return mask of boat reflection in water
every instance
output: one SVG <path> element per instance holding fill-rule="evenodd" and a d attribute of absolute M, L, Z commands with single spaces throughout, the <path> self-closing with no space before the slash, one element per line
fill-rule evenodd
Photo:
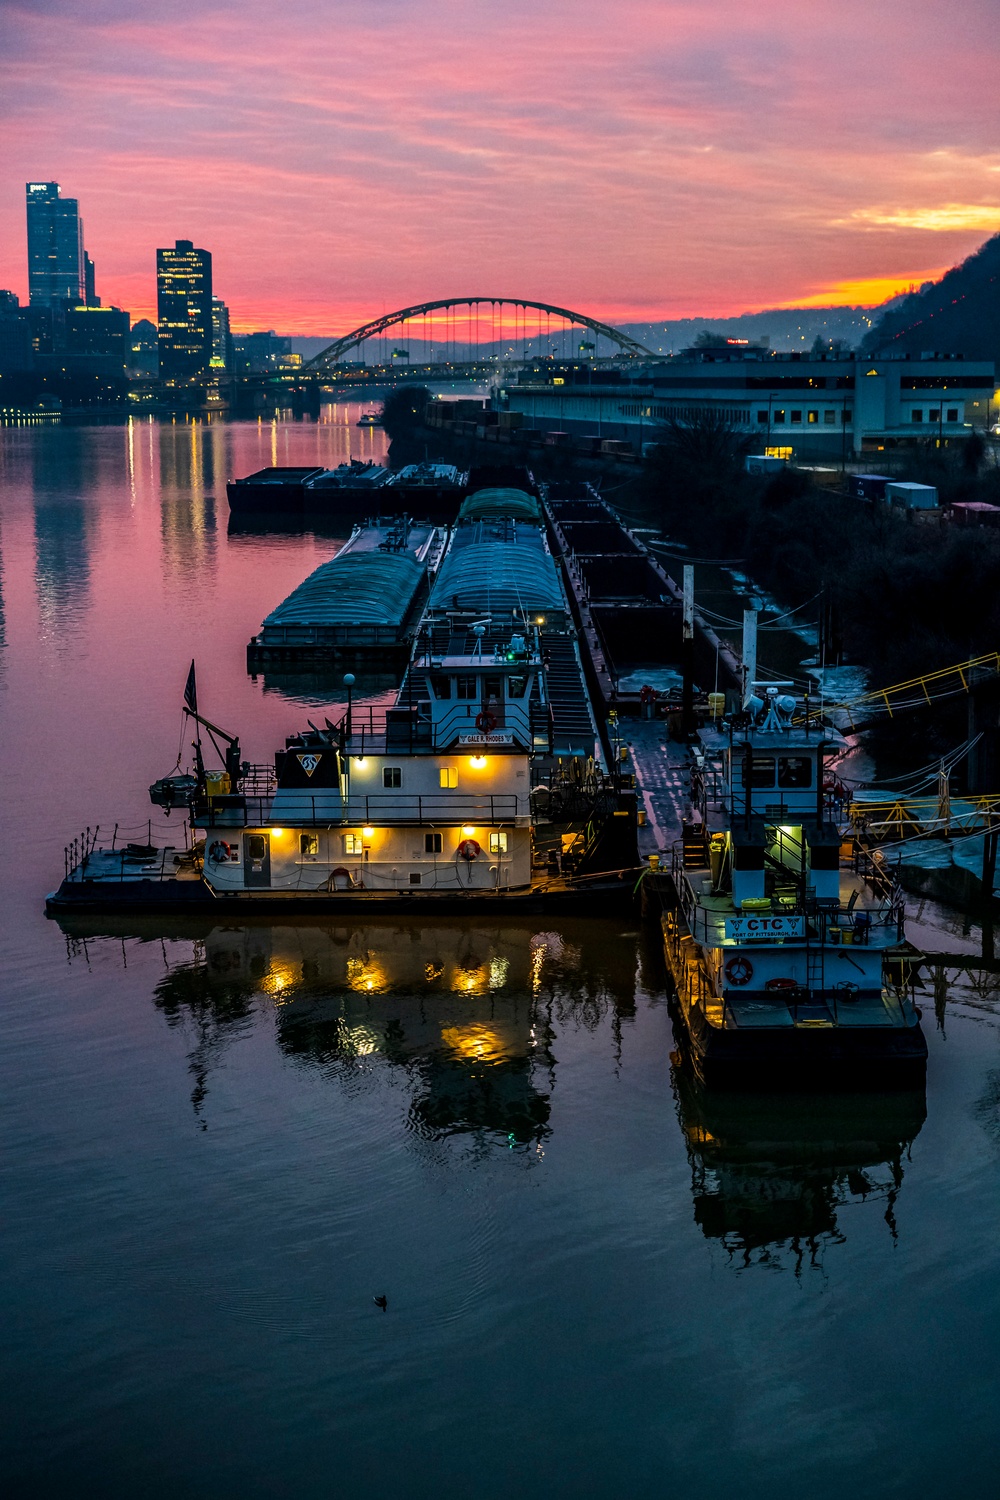
<path fill-rule="evenodd" d="M 925 1090 L 842 1094 L 764 1094 L 707 1090 L 680 1064 L 673 1071 L 678 1110 L 691 1165 L 695 1220 L 707 1238 L 720 1240 L 738 1266 L 763 1265 L 800 1269 L 819 1264 L 826 1246 L 841 1243 L 847 1238 L 839 1214 L 850 1204 L 881 1213 L 890 1236 L 896 1238 L 895 1206 L 904 1176 L 904 1160 L 926 1117 Z"/>
<path fill-rule="evenodd" d="M 236 1042 L 257 1019 L 273 1015 L 279 1048 L 291 1059 L 337 1073 L 380 1061 L 406 1070 L 413 1088 L 408 1125 L 418 1133 L 440 1137 L 473 1130 L 511 1147 L 541 1140 L 547 1134 L 555 1064 L 550 1049 L 553 1024 L 571 1010 L 587 1026 L 612 1013 L 614 1038 L 622 1017 L 635 1010 L 636 975 L 634 934 L 622 941 L 615 924 L 595 941 L 595 924 L 565 922 L 557 933 L 524 923 L 485 924 L 423 918 L 420 923 L 374 918 L 368 922 L 224 925 L 150 919 L 97 924 L 66 918 L 61 924 L 72 945 L 103 937 L 148 941 L 171 937 L 192 942 L 193 959 L 171 963 L 155 985 L 154 1002 L 171 1024 L 192 1026 L 196 1042 L 189 1056 L 195 1111 L 203 1118 L 213 1069 L 228 1041 Z"/>

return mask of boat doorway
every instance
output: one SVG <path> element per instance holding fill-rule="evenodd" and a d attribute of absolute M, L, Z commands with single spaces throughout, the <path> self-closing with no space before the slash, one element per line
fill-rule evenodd
<path fill-rule="evenodd" d="M 243 863 L 244 885 L 248 888 L 271 887 L 270 856 L 270 840 L 267 833 L 253 833 L 244 835 L 243 843 L 244 857 Z"/>

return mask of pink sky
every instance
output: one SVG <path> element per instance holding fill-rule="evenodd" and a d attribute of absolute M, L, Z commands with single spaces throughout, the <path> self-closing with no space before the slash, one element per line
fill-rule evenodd
<path fill-rule="evenodd" d="M 968 0 L 711 0 L 240 0 L 165 0 L 147 10 L 127 0 L 25 0 L 0 7 L 0 283 L 26 296 L 23 192 L 26 179 L 53 178 L 80 201 L 102 298 L 146 316 L 154 309 L 154 249 L 183 236 L 213 251 L 215 290 L 231 305 L 234 327 L 335 334 L 394 307 L 445 295 L 511 295 L 549 301 L 617 321 L 730 313 L 784 304 L 874 301 L 957 262 L 1000 227 L 1000 46 L 988 7 Z"/>

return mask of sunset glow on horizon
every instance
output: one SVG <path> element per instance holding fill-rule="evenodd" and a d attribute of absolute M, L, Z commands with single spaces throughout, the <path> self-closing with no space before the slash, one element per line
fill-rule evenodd
<path fill-rule="evenodd" d="M 808 7 L 767 0 L 752 9 L 723 0 L 710 10 L 689 0 L 558 1 L 488 5 L 485 0 L 304 0 L 278 11 L 258 0 L 176 0 L 163 11 L 143 13 L 119 0 L 80 7 L 65 0 L 29 0 L 3 6 L 0 284 L 27 300 L 23 183 L 51 177 L 79 201 L 102 300 L 155 317 L 155 249 L 184 237 L 213 252 L 215 292 L 230 305 L 234 328 L 334 336 L 386 311 L 435 297 L 493 294 L 550 301 L 618 324 L 832 303 L 873 303 L 939 275 L 1000 229 L 1000 171 L 995 84 L 998 44 L 969 0 Z"/>

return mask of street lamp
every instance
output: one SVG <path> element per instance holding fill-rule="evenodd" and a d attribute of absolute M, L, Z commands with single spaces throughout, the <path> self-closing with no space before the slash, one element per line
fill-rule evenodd
<path fill-rule="evenodd" d="M 350 741 L 352 734 L 352 692 L 356 679 L 353 673 L 346 673 L 343 678 L 343 683 L 347 690 L 346 736 L 347 741 Z"/>

